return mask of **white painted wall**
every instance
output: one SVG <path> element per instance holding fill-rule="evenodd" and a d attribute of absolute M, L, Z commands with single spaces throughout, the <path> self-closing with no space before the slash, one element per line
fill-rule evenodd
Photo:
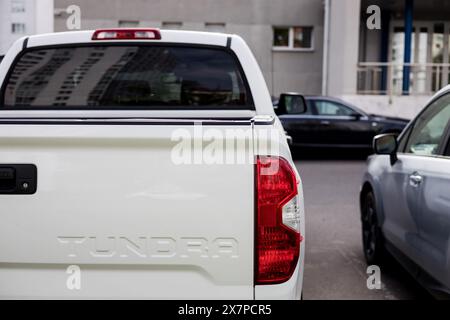
<path fill-rule="evenodd" d="M 408 119 L 414 118 L 425 106 L 432 96 L 393 96 L 391 97 L 383 95 L 341 95 L 340 98 L 351 103 L 370 114 L 374 114 L 397 117 Z"/>
<path fill-rule="evenodd" d="M 39 3 L 35 10 L 36 20 L 34 34 L 40 34 L 45 33 L 54 32 L 54 0 L 33 0 Z"/>
<path fill-rule="evenodd" d="M 24 36 L 43 33 L 53 32 L 54 28 L 54 0 L 24 0 L 25 6 L 25 12 L 12 13 L 12 0 L 0 0 L 0 55 L 5 54 L 14 41 Z M 25 24 L 25 33 L 12 33 L 12 23 L 21 23 Z"/>
<path fill-rule="evenodd" d="M 360 0 L 331 0 L 329 35 L 327 82 L 328 80 L 327 95 L 336 96 L 347 94 L 356 94 L 356 88 L 359 41 L 360 19 Z"/>

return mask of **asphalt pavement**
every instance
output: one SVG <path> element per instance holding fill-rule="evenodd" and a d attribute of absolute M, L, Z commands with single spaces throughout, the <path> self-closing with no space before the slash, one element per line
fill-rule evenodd
<path fill-rule="evenodd" d="M 381 269 L 381 289 L 368 290 L 367 285 L 367 266 L 362 252 L 361 229 L 358 199 L 362 176 L 365 169 L 365 160 L 368 155 L 360 152 L 335 151 L 331 152 L 323 152 L 300 150 L 296 150 L 293 155 L 304 185 L 306 213 L 306 250 L 303 295 L 305 300 L 326 299 L 372 299 L 383 300 L 412 299 L 430 299 L 429 294 L 416 283 L 413 278 L 396 263 L 392 263 L 389 267 Z"/>

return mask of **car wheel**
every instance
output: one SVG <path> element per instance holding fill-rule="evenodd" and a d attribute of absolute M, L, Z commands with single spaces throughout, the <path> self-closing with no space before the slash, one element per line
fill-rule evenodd
<path fill-rule="evenodd" d="M 363 200 L 362 207 L 362 226 L 363 246 L 365 258 L 369 265 L 381 265 L 385 260 L 386 255 L 384 245 L 383 236 L 380 228 L 378 224 L 377 213 L 375 198 L 373 192 L 369 191 L 365 196 Z"/>

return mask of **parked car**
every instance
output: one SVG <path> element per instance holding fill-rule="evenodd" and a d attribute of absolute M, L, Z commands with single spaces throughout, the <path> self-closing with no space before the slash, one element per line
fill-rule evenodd
<path fill-rule="evenodd" d="M 368 264 L 384 264 L 388 252 L 396 258 L 427 288 L 437 296 L 450 295 L 450 87 L 449 85 L 437 94 L 421 113 L 408 126 L 398 139 L 391 134 L 375 136 L 374 143 L 375 155 L 369 157 L 367 171 L 364 176 L 360 197 L 364 253 Z"/>
<path fill-rule="evenodd" d="M 320 96 L 305 96 L 307 103 L 307 111 L 297 115 L 294 110 L 290 110 L 277 101 L 274 102 L 275 109 L 287 133 L 292 139 L 292 145 L 298 147 L 327 147 L 350 148 L 360 148 L 371 149 L 373 139 L 377 134 L 388 133 L 400 134 L 409 121 L 405 119 L 395 118 L 368 114 L 354 106 L 342 100 L 335 98 Z"/>
<path fill-rule="evenodd" d="M 305 229 L 304 202 L 301 180 L 294 165 L 282 126 L 274 113 L 269 93 L 257 62 L 246 44 L 239 36 L 233 35 L 151 29 L 114 29 L 110 30 L 80 31 L 33 36 L 19 39 L 7 53 L 0 67 L 1 96 L 0 101 L 0 298 L 98 298 L 223 299 L 300 299 L 302 292 L 305 245 L 302 237 Z M 81 280 L 81 288 L 74 287 L 68 278 L 76 271 Z M 291 96 L 286 105 L 298 98 L 304 111 L 305 103 L 301 97 Z M 230 141 L 239 143 L 234 149 Z"/>

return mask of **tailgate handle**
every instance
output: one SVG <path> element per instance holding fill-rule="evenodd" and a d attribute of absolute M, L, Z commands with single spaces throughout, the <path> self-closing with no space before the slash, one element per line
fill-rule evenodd
<path fill-rule="evenodd" d="M 8 194 L 12 195 L 17 194 L 35 194 L 37 187 L 37 169 L 35 165 L 29 164 L 0 164 L 0 194 Z"/>

